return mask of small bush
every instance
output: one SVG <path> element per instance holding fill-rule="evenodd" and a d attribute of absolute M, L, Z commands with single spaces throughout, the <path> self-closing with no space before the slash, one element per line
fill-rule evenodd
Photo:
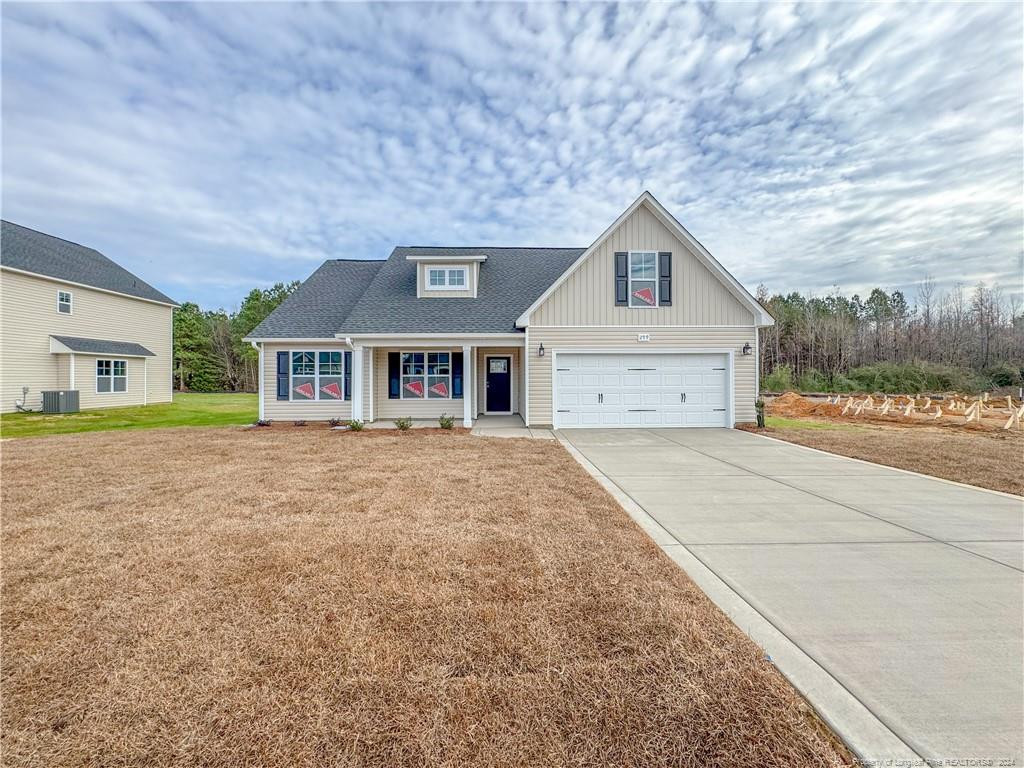
<path fill-rule="evenodd" d="M 272 423 L 272 419 L 259 419 L 256 423 L 256 427 L 269 427 Z"/>
<path fill-rule="evenodd" d="M 787 365 L 779 365 L 770 373 L 764 377 L 761 385 L 763 390 L 771 392 L 780 392 L 793 389 L 794 386 L 791 368 Z"/>
<path fill-rule="evenodd" d="M 349 428 L 353 431 L 362 431 L 365 425 L 363 421 L 357 420 L 351 420 L 347 422 Z"/>
<path fill-rule="evenodd" d="M 328 422 L 330 427 L 334 428 L 335 427 L 343 426 L 346 422 L 341 419 L 336 417 L 331 417 Z"/>
<path fill-rule="evenodd" d="M 305 427 L 307 423 L 306 422 L 305 420 L 295 420 L 293 423 L 294 426 L 299 427 Z"/>
<path fill-rule="evenodd" d="M 809 368 L 800 375 L 797 381 L 797 388 L 803 392 L 822 392 L 829 389 L 828 379 L 823 373 L 813 368 Z"/>
<path fill-rule="evenodd" d="M 1002 387 L 1021 386 L 1024 373 L 1020 367 L 1016 366 L 1008 362 L 1004 361 L 995 364 L 984 370 L 984 374 L 989 380 L 993 388 Z"/>
<path fill-rule="evenodd" d="M 454 417 L 443 413 L 438 419 L 440 428 L 445 430 L 449 430 L 453 429 L 454 423 Z"/>
<path fill-rule="evenodd" d="M 405 431 L 409 430 L 412 426 L 412 417 L 399 417 L 393 420 L 396 428 L 401 431 Z"/>

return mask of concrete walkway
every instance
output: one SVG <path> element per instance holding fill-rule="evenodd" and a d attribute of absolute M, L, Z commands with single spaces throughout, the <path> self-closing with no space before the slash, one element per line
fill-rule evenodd
<path fill-rule="evenodd" d="M 1024 616 L 1024 543 L 1024 500 L 827 454 L 737 430 L 562 430 L 557 434 L 651 535 L 739 625 L 767 649 L 778 666 L 861 758 L 872 760 L 914 757 L 937 761 L 964 759 L 1024 760 Z"/>
<path fill-rule="evenodd" d="M 476 436 L 514 438 L 541 439 L 553 440 L 554 436 L 551 430 L 531 428 L 526 427 L 521 417 L 514 414 L 512 415 L 481 415 L 475 422 L 471 433 Z"/>

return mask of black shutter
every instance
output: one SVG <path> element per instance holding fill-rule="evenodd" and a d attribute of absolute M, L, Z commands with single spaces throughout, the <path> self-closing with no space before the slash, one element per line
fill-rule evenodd
<path fill-rule="evenodd" d="M 452 354 L 452 399 L 461 399 L 463 396 L 463 352 L 456 352 Z"/>
<path fill-rule="evenodd" d="M 614 284 L 615 306 L 628 306 L 628 252 L 615 252 L 614 256 L 615 264 L 615 277 Z"/>
<path fill-rule="evenodd" d="M 388 352 L 388 370 L 389 380 L 388 399 L 400 399 L 400 353 L 396 352 Z"/>
<path fill-rule="evenodd" d="M 277 400 L 289 400 L 289 353 L 286 351 L 278 351 L 277 356 Z"/>
<path fill-rule="evenodd" d="M 351 351 L 344 351 L 343 356 L 343 372 L 344 380 L 343 384 L 344 400 L 351 400 L 352 374 L 351 368 L 352 364 L 352 355 Z"/>
<path fill-rule="evenodd" d="M 659 252 L 658 256 L 659 266 L 659 306 L 672 306 L 672 252 Z"/>

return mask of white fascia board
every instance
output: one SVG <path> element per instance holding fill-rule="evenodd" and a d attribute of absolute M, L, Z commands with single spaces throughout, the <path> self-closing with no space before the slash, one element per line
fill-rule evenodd
<path fill-rule="evenodd" d="M 181 305 L 174 303 L 170 303 L 103 288 L 97 286 L 76 282 L 53 276 L 11 267 L 4 265 L 0 265 L 0 269 L 19 274 L 35 277 L 57 283 L 91 290 L 111 295 L 120 296 L 136 300 L 168 307 L 174 309 Z"/>
<path fill-rule="evenodd" d="M 483 262 L 487 260 L 487 255 L 448 255 L 444 256 L 436 255 L 408 255 L 405 260 L 415 262 L 458 263 Z"/>
<path fill-rule="evenodd" d="M 241 338 L 244 342 L 293 344 L 296 343 L 330 343 L 343 341 L 344 337 L 340 335 L 333 337 L 252 337 L 248 336 Z"/>
<path fill-rule="evenodd" d="M 715 275 L 737 299 L 751 310 L 757 326 L 761 327 L 775 324 L 774 320 L 745 288 L 659 203 L 649 191 L 644 191 L 597 239 L 580 257 L 551 284 L 531 306 L 520 315 L 516 322 L 517 327 L 527 327 L 530 315 L 594 253 L 621 224 L 641 206 L 646 204 L 653 213 L 685 244 L 689 246 L 699 261 Z"/>

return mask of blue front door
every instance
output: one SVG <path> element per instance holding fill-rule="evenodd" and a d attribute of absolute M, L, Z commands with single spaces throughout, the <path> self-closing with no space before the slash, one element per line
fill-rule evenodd
<path fill-rule="evenodd" d="M 490 412 L 511 412 L 511 356 L 487 356 L 485 411 Z"/>

